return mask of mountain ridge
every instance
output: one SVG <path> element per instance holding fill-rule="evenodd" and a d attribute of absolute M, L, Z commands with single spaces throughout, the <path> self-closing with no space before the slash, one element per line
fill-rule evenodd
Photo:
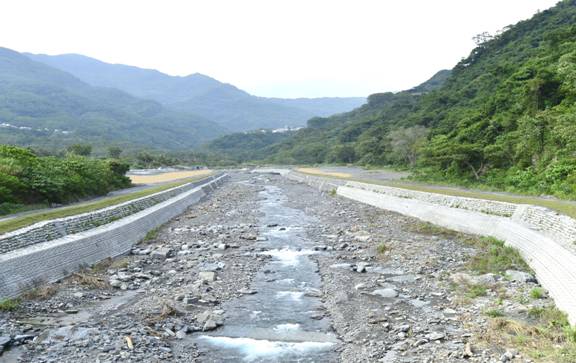
<path fill-rule="evenodd" d="M 119 90 L 90 86 L 70 74 L 31 59 L 22 54 L 7 48 L 0 48 L 0 121 L 1 127 L 0 142 L 31 146 L 56 147 L 77 142 L 116 144 L 134 147 L 141 145 L 163 149 L 173 149 L 196 146 L 205 141 L 225 133 L 221 127 L 203 118 L 166 109 L 157 102 L 139 99 Z"/>
<path fill-rule="evenodd" d="M 82 55 L 70 54 L 53 56 L 27 53 L 30 58 L 67 72 L 92 85 L 119 89 L 138 97 L 155 100 L 174 110 L 196 114 L 218 123 L 222 126 L 233 131 L 245 131 L 262 128 L 270 128 L 303 126 L 309 118 L 316 116 L 326 116 L 347 111 L 362 104 L 366 99 L 359 97 L 331 97 L 284 99 L 253 96 L 233 85 L 221 82 L 211 77 L 198 73 L 194 73 L 187 76 L 171 76 L 155 70 L 120 64 L 112 64 Z"/>

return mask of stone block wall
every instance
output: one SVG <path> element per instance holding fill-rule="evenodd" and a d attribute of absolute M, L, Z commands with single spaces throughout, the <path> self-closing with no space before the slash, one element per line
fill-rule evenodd
<path fill-rule="evenodd" d="M 7 233 L 0 236 L 0 254 L 5 253 L 39 243 L 45 242 L 81 232 L 100 226 L 107 224 L 133 214 L 167 200 L 177 195 L 192 189 L 202 184 L 218 178 L 221 175 L 215 175 L 199 181 L 189 183 L 137 199 L 95 211 L 64 218 L 61 218 L 37 223 L 31 226 Z"/>
<path fill-rule="evenodd" d="M 513 215 L 517 207 L 516 204 L 481 199 L 462 197 L 416 191 L 399 188 L 378 185 L 356 182 L 347 182 L 346 185 L 355 188 L 398 197 L 403 198 L 414 199 L 437 205 L 480 212 L 485 214 L 509 217 Z"/>
<path fill-rule="evenodd" d="M 115 257 L 129 252 L 134 244 L 143 239 L 148 232 L 184 212 L 188 207 L 197 202 L 226 180 L 226 174 L 203 181 L 198 185 L 171 198 L 128 216 L 92 229 L 44 242 L 35 244 L 6 253 L 0 255 L 0 299 L 15 297 L 39 283 L 53 282 L 63 278 L 84 266 L 94 264 L 108 257 Z"/>

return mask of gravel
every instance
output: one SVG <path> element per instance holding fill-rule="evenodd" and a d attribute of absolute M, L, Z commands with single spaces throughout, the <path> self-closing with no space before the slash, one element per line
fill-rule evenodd
<path fill-rule="evenodd" d="M 314 254 L 307 256 L 315 261 L 322 279 L 322 289 L 308 289 L 305 294 L 322 298 L 325 309 L 312 318 L 329 318 L 340 341 L 336 348 L 342 362 L 484 362 L 515 361 L 518 353 L 509 347 L 482 346 L 480 336 L 489 319 L 481 313 L 497 296 L 493 291 L 466 304 L 461 303 L 457 286 L 470 283 L 496 285 L 513 295 L 538 285 L 532 275 L 518 271 L 507 271 L 509 278 L 488 274 L 477 277 L 466 270 L 466 263 L 476 250 L 456 239 L 415 233 L 413 229 L 416 220 L 344 199 L 320 193 L 312 188 L 277 176 L 256 176 L 245 173 L 234 173 L 231 180 L 207 198 L 161 228 L 156 237 L 135 246 L 131 254 L 81 273 L 91 279 L 70 278 L 55 285 L 57 293 L 42 300 L 24 300 L 17 311 L 0 313 L 0 350 L 5 350 L 0 360 L 11 362 L 189 362 L 204 361 L 190 338 L 202 332 L 213 331 L 226 324 L 226 313 L 222 308 L 222 303 L 244 295 L 261 294 L 251 288 L 251 279 L 271 257 L 255 246 L 267 239 L 259 234 L 258 191 L 267 183 L 279 186 L 288 198 L 288 205 L 316 218 L 319 223 L 307 229 L 308 239 L 315 241 Z M 521 311 L 527 307 L 509 300 L 506 311 Z M 549 299 L 543 299 L 539 304 L 550 304 Z"/>

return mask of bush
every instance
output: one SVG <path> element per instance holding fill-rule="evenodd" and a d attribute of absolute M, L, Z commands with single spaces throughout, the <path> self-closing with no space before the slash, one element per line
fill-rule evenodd
<path fill-rule="evenodd" d="M 102 160 L 71 154 L 63 158 L 51 157 L 40 157 L 26 149 L 5 145 L 0 145 L 0 201 L 0 213 L 7 213 L 23 204 L 44 203 L 66 203 L 89 197 L 103 195 L 113 190 L 130 186 L 130 180 L 124 174 L 130 169 L 128 165 L 117 160 Z"/>

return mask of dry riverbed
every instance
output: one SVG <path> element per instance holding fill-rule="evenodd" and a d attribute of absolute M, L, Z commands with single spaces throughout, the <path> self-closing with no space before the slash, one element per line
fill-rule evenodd
<path fill-rule="evenodd" d="M 5 347 L 0 362 L 218 362 L 222 361 L 309 362 L 568 362 L 575 361 L 574 334 L 517 255 L 494 241 L 459 235 L 403 216 L 319 192 L 307 186 L 277 176 L 238 174 L 204 201 L 150 235 L 129 254 L 88 268 L 55 285 L 41 285 L 18 303 L 0 305 L 0 347 Z"/>

